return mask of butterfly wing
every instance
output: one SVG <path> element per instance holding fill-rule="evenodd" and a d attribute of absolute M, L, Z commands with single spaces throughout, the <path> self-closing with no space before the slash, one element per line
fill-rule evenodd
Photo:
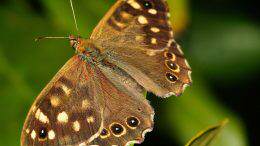
<path fill-rule="evenodd" d="M 100 108 L 97 99 L 98 94 L 93 82 L 90 79 L 91 74 L 84 68 L 85 64 L 78 56 L 75 56 L 69 60 L 40 94 L 32 106 L 30 110 L 24 125 L 21 138 L 21 146 L 42 146 L 71 145 L 88 140 L 94 139 L 98 135 L 102 122 Z M 87 119 L 94 119 L 93 122 Z"/>
<path fill-rule="evenodd" d="M 159 96 L 164 97 L 172 95 L 179 95 L 183 92 L 184 88 L 191 83 L 191 70 L 178 44 L 174 41 L 172 28 L 169 19 L 169 9 L 166 0 L 118 0 L 116 4 L 109 11 L 94 30 L 91 37 L 95 44 L 101 51 L 106 54 L 109 61 L 115 64 L 124 70 L 130 75 L 141 85 L 147 90 L 152 92 Z"/>
<path fill-rule="evenodd" d="M 105 137 L 100 135 L 105 127 L 111 135 L 106 135 L 107 139 L 112 139 L 115 144 L 120 145 L 124 143 L 127 140 L 144 139 L 139 137 L 141 133 L 147 129 L 151 129 L 153 124 L 152 118 L 153 110 L 149 104 L 143 96 L 129 96 L 115 87 L 103 74 L 96 66 L 88 64 L 82 60 L 78 55 L 69 60 L 37 98 L 28 115 L 23 128 L 21 139 L 21 146 L 43 146 L 74 145 L 89 145 L 89 142 L 106 145 L 107 140 L 106 139 L 98 141 L 96 140 Z M 136 130 L 129 129 L 126 124 L 126 119 L 135 117 L 139 123 L 135 128 Z M 124 130 L 121 137 L 114 131 L 112 131 L 115 123 L 117 123 L 116 126 L 120 125 Z M 128 139 L 122 139 L 127 135 L 128 135 Z"/>
<path fill-rule="evenodd" d="M 153 122 L 154 112 L 148 101 L 147 101 L 143 95 L 143 88 L 138 85 L 135 81 L 116 68 L 104 65 L 99 65 L 99 69 L 96 71 L 98 74 L 98 78 L 95 79 L 100 85 L 101 90 L 107 94 L 103 100 L 104 106 L 103 105 L 104 113 L 104 126 L 102 131 L 99 137 L 89 144 L 94 145 L 103 145 L 101 146 L 110 145 L 114 145 L 123 146 L 127 145 L 131 143 L 141 143 L 144 139 L 145 134 L 151 131 L 153 127 Z M 110 72 L 114 78 L 106 77 L 103 73 L 109 74 L 107 73 Z M 127 91 L 132 91 L 130 90 L 135 90 L 139 92 L 137 93 L 128 94 Z M 111 81 L 118 84 L 110 84 Z M 124 87 L 118 87 L 116 88 L 114 87 L 119 85 Z M 127 88 L 124 92 L 121 91 Z"/>
<path fill-rule="evenodd" d="M 105 50 L 111 47 L 126 47 L 124 46 L 137 47 L 143 49 L 159 51 L 164 49 L 169 46 L 170 42 L 172 41 L 173 33 L 172 29 L 170 25 L 169 16 L 169 11 L 168 6 L 165 0 L 119 0 L 112 7 L 96 27 L 93 32 L 90 38 L 96 41 L 97 44 L 103 44 Z M 152 40 L 156 39 L 157 44 L 152 44 Z M 112 49 L 116 48 L 111 48 Z"/>

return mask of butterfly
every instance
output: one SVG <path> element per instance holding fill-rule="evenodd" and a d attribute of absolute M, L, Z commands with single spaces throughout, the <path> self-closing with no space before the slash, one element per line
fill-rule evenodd
<path fill-rule="evenodd" d="M 191 69 L 187 62 L 179 45 L 174 41 L 172 28 L 169 19 L 169 9 L 166 0 L 118 0 L 106 14 L 93 31 L 89 39 L 84 39 L 78 36 L 69 35 L 70 45 L 76 50 L 76 54 L 65 64 L 38 96 L 32 106 L 27 116 L 22 130 L 21 141 L 21 146 L 83 146 L 92 145 L 109 146 L 114 145 L 123 146 L 135 143 L 142 143 L 146 133 L 152 131 L 154 123 L 153 121 L 154 111 L 148 100 L 145 99 L 144 94 L 147 91 L 151 92 L 160 97 L 164 98 L 174 95 L 179 96 L 184 90 L 184 88 L 191 84 Z"/>

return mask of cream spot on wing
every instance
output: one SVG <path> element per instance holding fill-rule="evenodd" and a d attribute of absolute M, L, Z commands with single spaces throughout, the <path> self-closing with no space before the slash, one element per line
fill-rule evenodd
<path fill-rule="evenodd" d="M 74 131 L 78 132 L 80 129 L 80 123 L 78 121 L 74 121 L 76 122 L 73 122 L 73 127 Z"/>
<path fill-rule="evenodd" d="M 138 17 L 138 22 L 141 24 L 147 24 L 148 22 L 149 21 L 145 18 L 147 17 L 145 17 L 141 15 L 141 16 Z"/>
<path fill-rule="evenodd" d="M 151 27 L 151 31 L 155 33 L 161 32 L 160 31 L 160 29 L 156 27 Z"/>
<path fill-rule="evenodd" d="M 87 118 L 87 122 L 89 123 L 93 123 L 95 119 L 93 118 L 95 117 L 91 116 Z"/>
<path fill-rule="evenodd" d="M 67 87 L 68 86 L 62 85 L 61 87 L 63 91 L 64 91 L 66 95 L 69 95 L 71 91 L 72 90 Z"/>
<path fill-rule="evenodd" d="M 60 113 L 59 113 L 57 117 L 57 120 L 62 123 L 67 123 L 68 121 L 68 116 L 66 112 L 64 111 Z"/>
<path fill-rule="evenodd" d="M 157 39 L 153 38 L 151 40 L 152 45 L 153 44 L 157 44 Z"/>
<path fill-rule="evenodd" d="M 35 118 L 38 119 L 40 115 L 41 111 L 42 110 L 38 109 L 35 114 Z"/>
<path fill-rule="evenodd" d="M 35 114 L 35 118 L 39 120 L 40 122 L 45 123 L 49 123 L 49 120 L 47 116 L 43 113 L 42 113 L 40 109 L 38 109 Z"/>
<path fill-rule="evenodd" d="M 48 117 L 41 112 L 39 117 L 39 121 L 40 121 L 44 123 L 49 123 L 49 121 Z"/>
<path fill-rule="evenodd" d="M 82 101 L 82 107 L 83 109 L 87 109 L 90 105 L 89 101 L 86 99 Z"/>
<path fill-rule="evenodd" d="M 79 146 L 87 146 L 85 142 L 81 143 L 80 142 Z"/>
<path fill-rule="evenodd" d="M 31 133 L 31 138 L 34 139 L 36 138 L 36 133 L 34 129 Z"/>
<path fill-rule="evenodd" d="M 30 130 L 28 129 L 26 129 L 26 133 L 29 134 L 30 132 Z"/>
<path fill-rule="evenodd" d="M 126 2 L 130 5 L 135 9 L 141 9 L 141 6 L 134 0 L 129 0 Z"/>
<path fill-rule="evenodd" d="M 37 106 L 33 105 L 32 110 L 34 113 L 36 111 L 36 107 Z"/>
<path fill-rule="evenodd" d="M 60 101 L 59 97 L 55 96 L 52 96 L 50 99 L 51 105 L 54 107 L 56 107 L 60 105 Z"/>
<path fill-rule="evenodd" d="M 51 141 L 52 140 L 55 138 L 55 132 L 52 130 L 51 129 L 48 133 L 48 137 Z"/>
<path fill-rule="evenodd" d="M 129 19 L 133 16 L 132 15 L 124 11 L 123 11 L 119 14 L 125 19 Z"/>
<path fill-rule="evenodd" d="M 151 14 L 156 15 L 157 14 L 157 10 L 153 9 L 149 9 L 148 12 Z"/>

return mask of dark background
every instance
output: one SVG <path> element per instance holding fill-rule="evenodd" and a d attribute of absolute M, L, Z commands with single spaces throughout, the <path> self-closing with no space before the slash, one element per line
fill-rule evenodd
<path fill-rule="evenodd" d="M 171 10 L 172 18 L 177 40 L 182 47 L 193 70 L 193 85 L 186 90 L 183 96 L 176 98 L 160 99 L 149 93 L 148 97 L 156 111 L 155 124 L 155 129 L 146 136 L 146 141 L 141 145 L 164 145 L 179 146 L 184 144 L 199 131 L 228 117 L 230 122 L 213 144 L 219 146 L 255 146 L 260 145 L 259 136 L 259 93 L 260 44 L 259 9 L 254 1 L 232 0 L 168 0 Z M 34 43 L 33 38 L 43 35 L 56 36 L 67 36 L 71 33 L 76 34 L 71 11 L 68 0 L 0 0 L 0 7 L 0 129 L 0 146 L 14 146 L 19 145 L 20 133 L 26 115 L 33 100 L 63 64 L 73 55 L 73 51 L 66 40 L 51 40 Z M 76 13 L 78 20 L 81 35 L 87 38 L 94 27 L 113 3 L 113 0 L 74 0 Z"/>

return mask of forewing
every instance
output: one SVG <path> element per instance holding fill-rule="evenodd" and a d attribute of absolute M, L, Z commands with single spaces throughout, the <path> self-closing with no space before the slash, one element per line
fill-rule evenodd
<path fill-rule="evenodd" d="M 167 3 L 165 0 L 118 0 L 116 4 L 114 5 L 100 22 L 94 30 L 91 36 L 91 39 L 95 40 L 97 44 L 100 47 L 104 49 L 114 49 L 115 47 L 130 46 L 130 47 L 134 46 L 140 49 L 159 51 L 169 47 L 170 43 L 172 42 L 173 34 L 169 19 L 169 11 Z"/>
<path fill-rule="evenodd" d="M 169 9 L 166 0 L 118 0 L 117 2 L 110 10 L 100 22 L 93 32 L 91 38 L 99 49 L 106 54 L 108 61 L 118 66 L 130 75 L 141 85 L 147 90 L 154 93 L 159 96 L 166 97 L 173 95 L 180 95 L 186 86 L 191 84 L 191 69 L 189 66 L 179 45 L 174 41 L 172 28 L 169 19 Z"/>
<path fill-rule="evenodd" d="M 31 108 L 29 112 L 22 131 L 21 142 L 21 146 L 47 146 L 70 145 L 76 145 L 85 141 L 90 141 L 97 137 L 102 124 L 101 114 L 99 105 L 96 99 L 97 94 L 95 89 L 94 82 L 90 80 L 91 74 L 85 69 L 86 64 L 77 56 L 75 56 L 69 60 L 39 95 Z M 91 122 L 87 119 L 93 119 L 94 122 Z"/>

